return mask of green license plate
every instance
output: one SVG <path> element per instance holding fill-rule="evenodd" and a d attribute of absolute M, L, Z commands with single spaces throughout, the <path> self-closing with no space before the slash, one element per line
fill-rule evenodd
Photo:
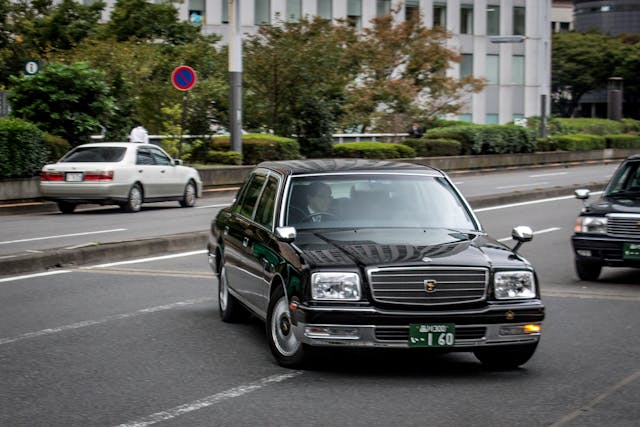
<path fill-rule="evenodd" d="M 624 245 L 623 258 L 626 259 L 640 259 L 640 243 L 633 243 L 626 242 Z"/>
<path fill-rule="evenodd" d="M 450 347 L 454 345 L 455 339 L 455 324 L 451 323 L 446 323 L 444 324 L 410 324 L 409 339 L 409 347 Z"/>

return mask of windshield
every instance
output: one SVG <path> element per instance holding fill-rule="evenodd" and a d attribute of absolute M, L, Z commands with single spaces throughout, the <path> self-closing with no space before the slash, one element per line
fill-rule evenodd
<path fill-rule="evenodd" d="M 628 162 L 624 167 L 617 171 L 608 188 L 607 196 L 622 196 L 627 197 L 631 196 L 636 197 L 640 197 L 640 161 L 635 161 L 631 162 Z"/>
<path fill-rule="evenodd" d="M 472 216 L 447 180 L 437 177 L 414 175 L 378 175 L 350 174 L 292 178 L 284 213 L 284 224 L 300 229 L 311 228 L 352 228 L 375 227 L 431 228 L 442 228 L 479 231 L 479 225 L 476 225 Z"/>
<path fill-rule="evenodd" d="M 125 147 L 78 147 L 65 155 L 59 162 L 118 162 L 123 159 L 126 149 Z"/>

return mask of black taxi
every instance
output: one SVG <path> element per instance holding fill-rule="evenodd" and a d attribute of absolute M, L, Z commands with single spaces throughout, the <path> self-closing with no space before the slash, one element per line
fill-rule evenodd
<path fill-rule="evenodd" d="M 301 367 L 317 346 L 425 349 L 473 352 L 482 363 L 499 368 L 514 368 L 528 361 L 537 348 L 545 312 L 534 267 L 516 251 L 522 243 L 532 239 L 531 228 L 524 226 L 515 227 L 511 234 L 517 242 L 513 250 L 488 236 L 464 198 L 443 171 L 424 166 L 399 162 L 352 159 L 261 162 L 247 178 L 232 205 L 220 211 L 211 224 L 208 246 L 209 263 L 218 278 L 219 310 L 223 322 L 239 321 L 250 313 L 265 321 L 269 345 L 277 363 L 287 367 Z"/>

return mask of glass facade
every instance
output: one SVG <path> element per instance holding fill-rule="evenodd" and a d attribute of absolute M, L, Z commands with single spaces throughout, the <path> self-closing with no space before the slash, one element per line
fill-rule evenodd
<path fill-rule="evenodd" d="M 383 16 L 389 14 L 391 9 L 391 0 L 377 0 L 376 3 L 376 16 Z"/>
<path fill-rule="evenodd" d="M 487 5 L 487 35 L 500 35 L 500 6 L 496 5 Z"/>
<path fill-rule="evenodd" d="M 497 85 L 499 82 L 499 55 L 489 54 L 486 58 L 486 73 L 485 77 L 488 81 L 488 84 L 493 85 Z"/>
<path fill-rule="evenodd" d="M 473 54 L 462 54 L 462 60 L 460 66 L 460 78 L 463 78 L 468 76 L 473 75 Z"/>
<path fill-rule="evenodd" d="M 460 34 L 473 34 L 473 5 L 462 5 L 461 10 L 460 19 L 461 17 L 460 26 Z"/>
<path fill-rule="evenodd" d="M 270 9 L 271 10 L 271 0 L 254 0 L 254 25 L 271 25 Z"/>
<path fill-rule="evenodd" d="M 525 7 L 513 7 L 513 35 L 525 35 Z"/>
<path fill-rule="evenodd" d="M 362 29 L 362 0 L 348 0 L 347 7 L 347 18 L 350 24 L 351 25 L 358 29 Z"/>
<path fill-rule="evenodd" d="M 446 27 L 446 4 L 438 3 L 434 3 L 433 8 L 433 26 L 435 27 L 439 26 L 442 27 Z"/>
<path fill-rule="evenodd" d="M 299 20 L 301 16 L 301 12 L 302 8 L 301 1 L 303 0 L 287 0 L 286 7 L 286 20 L 289 22 L 295 22 Z"/>
<path fill-rule="evenodd" d="M 525 85 L 525 60 L 524 62 L 525 57 L 522 55 L 513 55 L 512 58 L 512 84 L 517 85 Z"/>
<path fill-rule="evenodd" d="M 322 18 L 327 19 L 332 19 L 332 0 L 317 0 L 317 15 Z"/>

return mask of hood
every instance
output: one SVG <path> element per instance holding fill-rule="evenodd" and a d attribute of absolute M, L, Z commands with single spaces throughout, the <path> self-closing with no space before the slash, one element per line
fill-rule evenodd
<path fill-rule="evenodd" d="M 640 214 L 640 197 L 613 197 L 605 196 L 600 199 L 587 206 L 583 209 L 583 213 L 593 215 L 604 215 L 608 213 L 629 213 Z"/>
<path fill-rule="evenodd" d="M 392 265 L 396 266 L 409 265 L 455 265 L 489 267 L 498 265 L 509 266 L 526 264 L 523 260 L 514 256 L 508 248 L 482 234 L 476 233 L 466 233 L 448 229 L 391 229 L 316 230 L 299 232 L 294 244 L 303 252 L 303 256 L 312 269 L 317 266 L 328 267 L 363 267 Z"/>

